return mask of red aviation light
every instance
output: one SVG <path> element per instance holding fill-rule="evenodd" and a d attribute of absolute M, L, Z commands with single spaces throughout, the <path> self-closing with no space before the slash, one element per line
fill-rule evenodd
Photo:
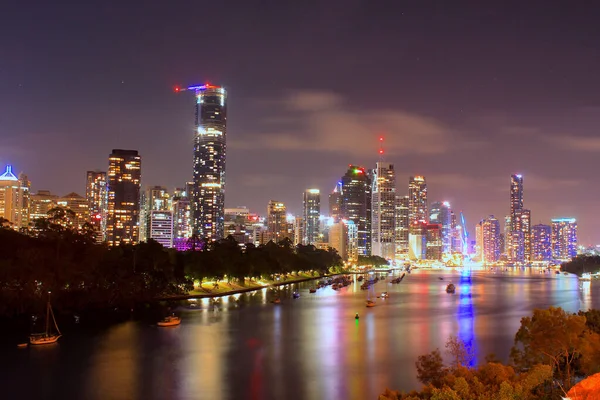
<path fill-rule="evenodd" d="M 180 87 L 176 86 L 174 88 L 174 92 L 179 92 L 181 90 Z"/>
<path fill-rule="evenodd" d="M 383 154 L 384 153 L 383 149 L 380 149 L 379 152 L 379 154 Z"/>

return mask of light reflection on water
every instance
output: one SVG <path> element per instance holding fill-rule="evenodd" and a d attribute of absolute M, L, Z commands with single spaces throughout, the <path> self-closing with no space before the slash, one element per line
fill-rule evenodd
<path fill-rule="evenodd" d="M 65 334 L 58 346 L 41 349 L 14 350 L 4 355 L 0 376 L 11 384 L 2 386 L 7 398 L 29 398 L 44 397 L 100 399 L 282 399 L 375 399 L 386 387 L 407 390 L 419 387 L 414 366 L 417 357 L 438 348 L 443 351 L 448 336 L 453 335 L 463 340 L 474 356 L 473 366 L 491 352 L 506 360 L 521 318 L 537 307 L 560 306 L 570 311 L 599 306 L 600 283 L 578 282 L 577 277 L 542 273 L 535 270 L 483 271 L 466 269 L 454 271 L 415 271 L 396 286 L 381 280 L 371 292 L 362 291 L 358 282 L 336 292 L 327 287 L 312 295 L 307 291 L 314 283 L 291 285 L 281 290 L 282 304 L 274 305 L 269 302 L 273 295 L 269 289 L 214 300 L 199 299 L 197 309 L 181 309 L 183 322 L 179 327 L 160 329 L 143 322 L 129 322 L 95 334 Z M 377 307 L 366 309 L 364 300 L 385 291 L 391 295 L 389 299 L 376 299 Z M 452 281 L 457 287 L 455 295 L 445 294 L 445 287 Z M 299 289 L 301 296 L 297 301 L 291 298 L 294 289 Z M 361 317 L 358 321 L 353 318 L 357 311 Z"/>

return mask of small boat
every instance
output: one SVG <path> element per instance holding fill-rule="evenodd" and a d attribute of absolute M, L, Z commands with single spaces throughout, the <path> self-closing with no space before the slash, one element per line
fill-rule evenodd
<path fill-rule="evenodd" d="M 357 312 L 355 315 L 355 319 L 358 320 L 359 319 L 359 315 Z"/>
<path fill-rule="evenodd" d="M 388 292 L 382 292 L 380 296 L 382 298 L 389 298 L 389 296 Z"/>
<path fill-rule="evenodd" d="M 456 288 L 454 287 L 456 286 L 451 283 L 446 287 L 446 292 L 449 293 L 455 293 Z"/>
<path fill-rule="evenodd" d="M 438 277 L 439 280 L 443 280 L 443 277 Z"/>
<path fill-rule="evenodd" d="M 298 299 L 300 296 L 301 295 L 297 292 L 293 292 L 293 297 L 294 299 Z"/>
<path fill-rule="evenodd" d="M 364 277 L 363 276 L 359 276 L 357 279 L 357 281 L 361 282 L 362 280 L 363 282 Z"/>
<path fill-rule="evenodd" d="M 563 272 L 564 275 L 569 275 L 569 273 L 567 272 Z"/>
<path fill-rule="evenodd" d="M 16 347 L 20 348 L 24 348 L 28 347 L 28 343 L 20 343 L 16 345 L 18 346 Z"/>
<path fill-rule="evenodd" d="M 578 279 L 581 281 L 591 281 L 592 279 L 591 273 L 583 273 L 581 277 Z"/>
<path fill-rule="evenodd" d="M 316 293 L 317 289 L 315 288 L 310 288 L 309 291 L 311 293 Z"/>
<path fill-rule="evenodd" d="M 366 303 L 366 307 L 369 308 L 374 307 L 376 305 L 374 301 L 370 300 L 367 300 Z"/>
<path fill-rule="evenodd" d="M 46 311 L 46 315 L 45 332 L 31 335 L 29 339 L 29 343 L 33 345 L 43 345 L 56 343 L 62 335 L 57 325 L 56 321 L 50 302 L 50 292 L 48 292 L 48 299 Z M 53 324 L 56 331 L 56 333 L 52 333 L 50 323 L 50 317 L 52 317 Z"/>
<path fill-rule="evenodd" d="M 333 284 L 332 287 L 333 290 L 337 290 L 338 288 L 338 284 Z"/>
<path fill-rule="evenodd" d="M 179 317 L 172 315 L 173 316 L 168 316 L 161 321 L 160 321 L 156 324 L 160 327 L 168 327 L 180 325 L 181 321 L 180 317 Z"/>
<path fill-rule="evenodd" d="M 555 274 L 560 275 L 560 271 L 557 270 L 556 269 Z"/>
<path fill-rule="evenodd" d="M 280 304 L 281 302 L 280 298 L 275 298 L 275 299 L 271 301 L 271 303 L 276 304 Z"/>

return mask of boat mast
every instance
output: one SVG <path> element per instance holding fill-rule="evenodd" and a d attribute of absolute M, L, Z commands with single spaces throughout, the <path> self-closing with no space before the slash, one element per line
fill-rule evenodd
<path fill-rule="evenodd" d="M 46 318 L 46 327 L 45 332 L 47 336 L 49 333 L 49 326 L 50 308 L 50 296 L 51 292 L 49 290 L 48 295 L 47 309 Z"/>

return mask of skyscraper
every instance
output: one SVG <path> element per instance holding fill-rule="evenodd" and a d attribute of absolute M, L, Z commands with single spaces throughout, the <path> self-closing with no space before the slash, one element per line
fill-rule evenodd
<path fill-rule="evenodd" d="M 442 253 L 448 254 L 452 252 L 452 213 L 449 202 L 445 201 L 446 202 L 436 202 L 432 203 L 429 214 L 429 222 L 433 224 L 439 224 L 441 227 Z"/>
<path fill-rule="evenodd" d="M 27 229 L 30 221 L 30 183 L 26 175 L 19 173 L 18 179 L 12 172 L 12 166 L 7 165 L 4 173 L 0 177 L 0 217 L 8 220 L 12 228 L 16 230 Z"/>
<path fill-rule="evenodd" d="M 338 222 L 341 217 L 340 213 L 341 201 L 342 181 L 339 181 L 333 191 L 329 196 L 329 217 L 333 219 L 334 222 Z"/>
<path fill-rule="evenodd" d="M 425 179 L 423 176 L 411 176 L 409 180 L 409 222 L 411 226 L 418 222 L 428 222 L 427 192 L 427 187 Z"/>
<path fill-rule="evenodd" d="M 576 256 L 577 254 L 577 223 L 575 218 L 559 218 L 551 220 L 552 226 L 552 251 L 554 259 L 566 260 Z"/>
<path fill-rule="evenodd" d="M 510 192 L 510 235 L 505 235 L 506 245 L 508 250 L 507 253 L 509 260 L 516 262 L 523 262 L 531 260 L 531 234 L 530 211 L 524 209 L 524 196 L 523 179 L 522 175 L 514 174 L 511 175 Z"/>
<path fill-rule="evenodd" d="M 401 258 L 408 256 L 409 240 L 409 196 L 397 196 L 396 201 L 396 255 Z"/>
<path fill-rule="evenodd" d="M 267 226 L 270 239 L 277 243 L 284 239 L 284 238 L 288 237 L 288 231 L 286 211 L 286 207 L 284 203 L 273 200 L 271 200 L 268 205 L 267 216 Z"/>
<path fill-rule="evenodd" d="M 552 234 L 552 230 L 551 226 L 543 224 L 537 224 L 532 227 L 532 261 L 547 261 L 552 259 L 552 243 L 551 238 Z"/>
<path fill-rule="evenodd" d="M 395 259 L 396 211 L 396 178 L 393 164 L 378 162 L 374 171 L 372 185 L 372 214 L 371 218 L 372 230 L 372 254 L 388 259 Z"/>
<path fill-rule="evenodd" d="M 431 224 L 426 224 L 426 241 L 425 239 L 426 247 L 426 259 L 431 260 L 441 260 L 442 258 L 443 241 L 442 240 L 442 225 L 438 224 L 433 224 L 429 223 Z"/>
<path fill-rule="evenodd" d="M 147 238 L 155 241 L 167 248 L 172 248 L 174 236 L 173 231 L 174 222 L 173 219 L 173 212 L 170 210 L 151 210 L 148 217 L 150 223 Z"/>
<path fill-rule="evenodd" d="M 151 218 L 152 211 L 164 211 L 171 210 L 171 200 L 167 188 L 160 186 L 147 187 L 141 197 L 141 203 L 142 205 L 140 213 L 140 241 L 146 241 L 151 238 Z M 166 218 L 162 213 L 158 218 Z"/>
<path fill-rule="evenodd" d="M 226 147 L 226 123 L 227 111 L 226 100 L 227 96 L 224 88 L 207 84 L 186 88 L 195 91 L 196 102 L 193 173 L 192 214 L 193 231 L 201 237 L 211 240 L 219 239 L 224 237 L 224 207 L 225 185 Z"/>
<path fill-rule="evenodd" d="M 192 234 L 191 221 L 191 206 L 189 198 L 189 192 L 184 189 L 176 190 L 173 197 L 172 203 L 174 230 L 173 234 L 175 239 L 179 239 L 190 238 Z"/>
<path fill-rule="evenodd" d="M 523 196 L 523 179 L 522 175 L 515 174 L 511 175 L 510 194 L 510 214 L 512 218 L 515 215 L 517 211 L 523 209 L 523 203 L 524 205 Z"/>
<path fill-rule="evenodd" d="M 303 238 L 302 243 L 305 245 L 318 243 L 319 235 L 320 200 L 320 193 L 319 189 L 308 189 L 304 192 L 303 199 L 303 223 L 304 227 L 303 232 Z"/>
<path fill-rule="evenodd" d="M 501 236 L 500 222 L 492 215 L 481 222 L 482 250 L 482 260 L 484 264 L 493 264 L 499 260 L 501 252 L 501 245 L 500 234 Z"/>
<path fill-rule="evenodd" d="M 87 171 L 86 182 L 86 197 L 91 218 L 90 222 L 95 228 L 97 235 L 96 242 L 101 242 L 105 240 L 106 230 L 107 208 L 107 174 L 103 171 Z"/>
<path fill-rule="evenodd" d="M 107 241 L 110 246 L 115 246 L 121 244 L 136 244 L 139 240 L 140 185 L 141 181 L 141 158 L 136 150 L 130 150 L 114 149 L 110 155 L 109 160 L 107 191 L 108 195 L 107 208 Z"/>
<path fill-rule="evenodd" d="M 342 178 L 342 194 L 340 204 L 340 213 L 342 218 L 351 221 L 355 224 L 358 238 L 358 255 L 371 255 L 371 179 L 367 174 L 364 168 L 358 166 L 350 165 L 346 173 Z"/>

